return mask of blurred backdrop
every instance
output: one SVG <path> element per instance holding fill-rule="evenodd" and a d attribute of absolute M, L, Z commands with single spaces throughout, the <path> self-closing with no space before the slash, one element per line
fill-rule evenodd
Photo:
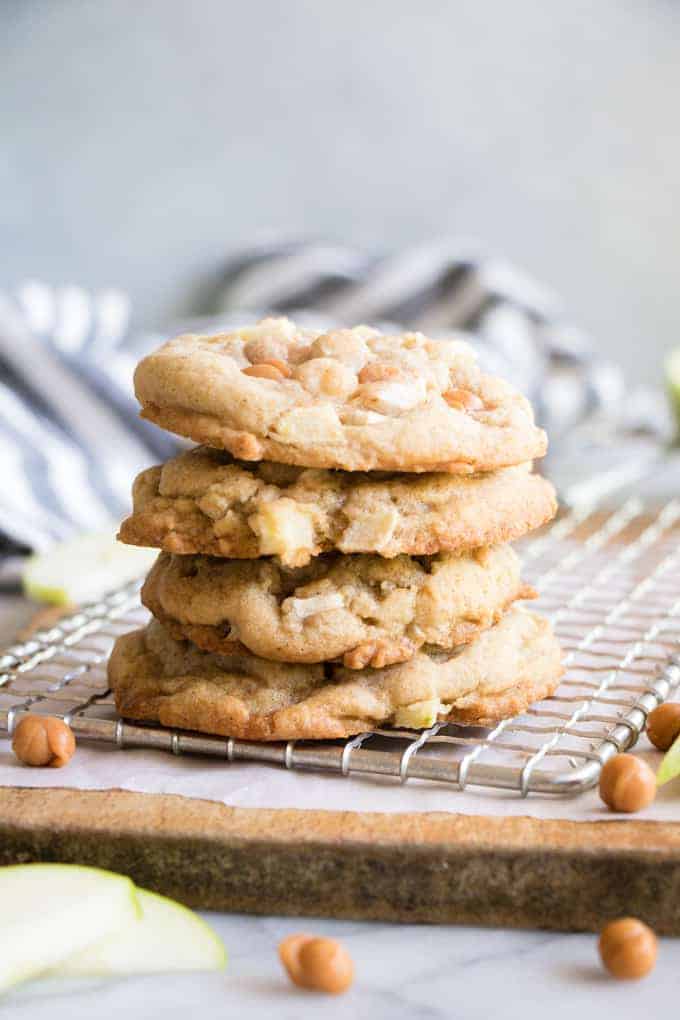
<path fill-rule="evenodd" d="M 663 351 L 677 344 L 679 314 L 676 283 L 680 209 L 680 133 L 676 125 L 680 86 L 680 5 L 661 0 L 554 3 L 465 0 L 324 0 L 251 0 L 246 4 L 221 0 L 5 0 L 0 7 L 0 108 L 1 112 L 0 219 L 4 287 L 31 278 L 90 287 L 117 286 L 131 293 L 135 324 L 153 329 L 179 315 L 210 311 L 225 255 L 236 245 L 276 233 L 329 238 L 381 251 L 444 235 L 468 238 L 520 265 L 560 293 L 571 316 L 638 380 L 658 381 Z"/>

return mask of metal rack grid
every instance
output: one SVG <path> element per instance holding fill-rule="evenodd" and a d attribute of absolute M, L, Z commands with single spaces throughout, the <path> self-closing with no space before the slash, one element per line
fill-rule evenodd
<path fill-rule="evenodd" d="M 601 766 L 610 755 L 634 745 L 644 726 L 647 714 L 680 683 L 680 498 L 650 512 L 636 497 L 612 511 L 574 510 L 520 546 L 527 579 L 541 592 L 536 607 L 552 618 L 565 652 L 566 674 L 555 694 L 521 715 L 504 721 L 490 731 L 439 723 L 424 731 L 379 730 L 344 741 L 259 744 L 131 723 L 118 718 L 106 680 L 105 662 L 115 637 L 143 623 L 147 615 L 138 600 L 139 583 L 131 584 L 0 655 L 0 732 L 11 733 L 21 716 L 29 711 L 62 716 L 79 737 L 113 748 L 153 748 L 163 751 L 214 756 L 226 761 L 245 760 L 293 768 L 444 782 L 462 790 L 468 785 L 533 793 L 564 795 L 579 793 L 596 784 Z"/>

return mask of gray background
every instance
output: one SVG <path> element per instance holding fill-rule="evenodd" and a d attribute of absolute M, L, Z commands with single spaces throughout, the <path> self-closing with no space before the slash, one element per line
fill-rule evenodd
<path fill-rule="evenodd" d="M 137 324 L 154 325 L 206 305 L 224 253 L 236 244 L 267 232 L 320 235 L 382 249 L 449 234 L 473 237 L 517 262 L 562 293 L 571 318 L 584 326 L 638 378 L 658 379 L 663 351 L 676 344 L 680 169 L 678 101 L 680 82 L 680 6 L 659 0 L 576 2 L 400 0 L 250 0 L 241 4 L 209 0 L 3 1 L 0 5 L 0 108 L 4 157 L 0 167 L 1 287 L 32 275 L 52 282 L 123 286 L 133 294 Z"/>

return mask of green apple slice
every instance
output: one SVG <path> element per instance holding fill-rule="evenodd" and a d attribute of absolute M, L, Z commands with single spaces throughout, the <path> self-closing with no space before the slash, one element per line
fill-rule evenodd
<path fill-rule="evenodd" d="M 137 920 L 140 914 L 135 886 L 129 878 L 94 868 L 55 864 L 30 864 L 0 868 L 0 946 L 0 990 L 41 973 L 109 934 Z"/>
<path fill-rule="evenodd" d="M 29 558 L 23 571 L 23 585 L 26 595 L 38 601 L 57 605 L 82 604 L 96 600 L 112 590 L 143 575 L 150 567 L 157 555 L 154 550 L 124 545 L 117 541 L 113 532 L 107 532 L 80 536 Z"/>
<path fill-rule="evenodd" d="M 680 435 L 680 348 L 677 348 L 668 355 L 665 362 L 665 378 L 672 407 L 675 414 L 678 432 Z"/>
<path fill-rule="evenodd" d="M 194 912 L 172 900 L 139 888 L 137 892 L 143 916 L 137 920 L 131 920 L 124 928 L 109 935 L 63 961 L 52 972 L 54 976 L 121 975 L 127 974 L 198 970 L 223 970 L 226 963 L 226 953 L 221 941 L 207 924 Z"/>
<path fill-rule="evenodd" d="M 680 737 L 678 737 L 665 754 L 662 760 L 657 773 L 657 786 L 661 786 L 676 778 L 680 773 Z"/>

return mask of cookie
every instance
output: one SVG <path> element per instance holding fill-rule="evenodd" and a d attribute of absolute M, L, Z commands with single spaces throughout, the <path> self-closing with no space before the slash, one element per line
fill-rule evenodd
<path fill-rule="evenodd" d="M 248 740 L 334 739 L 346 737 L 382 726 L 423 728 L 438 720 L 486 726 L 518 713 L 555 690 L 562 672 L 560 648 L 547 620 L 516 608 L 472 643 L 445 654 L 420 651 L 411 660 L 379 670 L 350 671 L 338 664 L 286 665 L 243 654 L 225 656 L 201 651 L 186 641 L 174 641 L 158 622 L 118 638 L 109 663 L 109 678 L 119 713 L 127 718 Z"/>
<path fill-rule="evenodd" d="M 250 461 L 269 460 L 288 464 L 355 471 L 376 470 L 474 472 L 515 465 L 544 455 L 547 444 L 544 432 L 535 426 L 529 401 L 506 382 L 481 372 L 471 347 L 458 341 L 435 341 L 415 332 L 389 336 L 364 326 L 322 334 L 300 329 L 286 319 L 266 319 L 251 327 L 215 336 L 185 335 L 169 342 L 142 360 L 135 373 L 135 387 L 144 417 L 166 429 Z"/>
<path fill-rule="evenodd" d="M 134 511 L 121 526 L 119 538 L 129 544 L 158 547 L 169 552 L 243 558 L 275 555 L 287 566 L 305 566 L 313 556 L 336 549 L 345 553 L 378 553 L 385 558 L 402 554 L 429 555 L 442 551 L 455 552 L 512 541 L 552 519 L 557 507 L 553 486 L 525 464 L 486 474 L 460 476 L 441 473 L 368 475 L 276 464 L 265 461 L 256 464 L 234 461 L 230 454 L 200 446 L 139 474 L 133 486 Z"/>
<path fill-rule="evenodd" d="M 281 662 L 313 663 L 341 658 L 347 668 L 381 667 L 411 658 L 424 643 L 446 649 L 471 640 L 481 631 L 491 626 L 516 599 L 535 596 L 533 590 L 522 583 L 518 557 L 508 545 L 459 555 L 445 553 L 416 560 L 404 555 L 387 561 L 378 556 L 329 554 L 301 568 L 285 568 L 271 560 L 231 560 L 161 553 L 142 588 L 142 601 L 173 637 L 189 639 L 203 650 L 228 653 L 245 649 L 260 657 Z"/>

